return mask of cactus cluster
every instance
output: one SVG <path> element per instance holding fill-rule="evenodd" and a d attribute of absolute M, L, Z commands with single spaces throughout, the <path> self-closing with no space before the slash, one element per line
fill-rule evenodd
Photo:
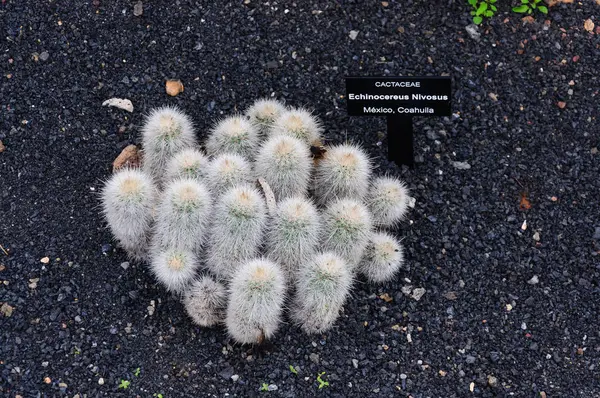
<path fill-rule="evenodd" d="M 196 324 L 205 327 L 223 324 L 232 338 L 239 343 L 258 343 L 274 334 L 285 318 L 284 303 L 289 294 L 289 319 L 307 333 L 322 333 L 333 327 L 342 310 L 354 281 L 360 273 L 370 282 L 379 283 L 391 280 L 405 261 L 400 241 L 383 229 L 395 227 L 407 211 L 409 197 L 405 184 L 390 176 L 374 177 L 372 162 L 359 146 L 347 143 L 322 147 L 323 130 L 319 121 L 305 109 L 287 107 L 274 99 L 257 100 L 245 113 L 224 118 L 212 129 L 202 147 L 198 141 L 190 118 L 174 107 L 163 107 L 150 112 L 142 129 L 143 160 L 141 169 L 118 170 L 106 183 L 102 193 L 103 210 L 109 226 L 120 245 L 134 259 L 147 261 L 155 278 L 169 290 L 180 297 L 187 313 Z M 312 145 L 320 148 L 321 155 L 313 158 Z"/>

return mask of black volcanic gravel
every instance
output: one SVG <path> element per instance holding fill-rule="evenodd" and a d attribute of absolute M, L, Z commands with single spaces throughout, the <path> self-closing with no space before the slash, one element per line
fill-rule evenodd
<path fill-rule="evenodd" d="M 479 29 L 481 40 L 472 39 L 464 27 L 471 22 L 466 1 L 355 1 L 158 1 L 144 1 L 143 16 L 133 16 L 134 1 L 66 1 L 2 0 L 0 7 L 0 139 L 6 147 L 0 155 L 0 243 L 8 255 L 0 251 L 0 302 L 12 316 L 0 315 L 0 396 L 5 397 L 197 397 L 201 396 L 370 397 L 600 397 L 600 167 L 599 100 L 600 30 L 584 31 L 584 21 L 590 18 L 600 25 L 600 7 L 591 0 L 551 8 L 549 15 L 526 24 L 510 10 L 510 1 L 500 2 L 498 15 Z M 321 336 L 307 336 L 291 325 L 283 325 L 270 351 L 254 351 L 229 342 L 223 329 L 202 329 L 193 325 L 179 302 L 156 283 L 144 265 L 126 262 L 124 253 L 117 249 L 98 211 L 98 192 L 111 170 L 111 162 L 125 145 L 138 142 L 137 132 L 145 114 L 154 106 L 176 104 L 192 115 L 201 137 L 216 119 L 247 107 L 255 98 L 272 95 L 292 105 L 306 105 L 322 118 L 331 142 L 361 142 L 379 166 L 377 171 L 405 178 L 417 203 L 400 230 L 410 267 L 393 282 L 378 286 L 359 280 L 336 328 Z M 344 75 L 451 75 L 454 84 L 453 118 L 415 118 L 416 168 L 398 167 L 386 160 L 385 118 L 349 118 L 346 114 Z M 133 114 L 100 105 L 110 97 L 130 98 L 136 107 Z M 176 98 L 165 95 L 164 80 L 170 78 L 182 79 L 186 90 Z M 408 285 L 427 289 L 418 302 L 400 291 Z M 526 194 L 532 208 L 519 209 L 521 194 Z M 316 379 L 320 372 L 329 385 L 319 389 Z M 263 382 L 278 390 L 260 393 Z M 348 36 L 351 30 L 360 31 L 354 41 Z M 122 380 L 131 382 L 127 389 L 118 387 Z M 387 292 L 393 302 L 379 298 Z"/>

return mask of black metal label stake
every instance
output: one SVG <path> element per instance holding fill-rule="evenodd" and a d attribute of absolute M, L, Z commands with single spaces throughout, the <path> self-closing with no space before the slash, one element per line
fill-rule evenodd
<path fill-rule="evenodd" d="M 347 107 L 349 116 L 387 116 L 388 159 L 398 164 L 413 165 L 414 161 L 413 132 L 412 116 L 451 116 L 451 82 L 450 77 L 346 77 L 346 91 Z"/>

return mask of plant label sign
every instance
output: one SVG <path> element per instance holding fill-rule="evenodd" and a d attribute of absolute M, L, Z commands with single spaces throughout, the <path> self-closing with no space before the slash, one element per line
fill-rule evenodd
<path fill-rule="evenodd" d="M 450 77 L 444 76 L 440 77 L 346 77 L 346 88 L 347 110 L 349 116 L 387 116 L 388 146 L 388 159 L 400 164 L 413 165 L 414 159 L 412 121 L 412 116 L 451 116 L 451 81 Z"/>

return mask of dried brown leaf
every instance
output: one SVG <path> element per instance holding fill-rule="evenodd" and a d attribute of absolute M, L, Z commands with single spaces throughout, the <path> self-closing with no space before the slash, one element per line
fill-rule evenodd
<path fill-rule="evenodd" d="M 384 293 L 379 296 L 380 298 L 381 299 L 388 303 L 393 301 L 393 299 L 388 293 Z"/>
<path fill-rule="evenodd" d="M 3 303 L 1 307 L 0 308 L 0 312 L 6 317 L 10 317 L 12 314 L 14 307 L 11 306 L 7 303 Z"/>
<path fill-rule="evenodd" d="M 141 155 L 139 150 L 136 145 L 131 144 L 124 148 L 118 156 L 113 162 L 113 172 L 114 172 L 124 167 L 139 167 L 141 163 Z"/>
<path fill-rule="evenodd" d="M 0 139 L 0 153 L 5 151 L 6 148 Z"/>

